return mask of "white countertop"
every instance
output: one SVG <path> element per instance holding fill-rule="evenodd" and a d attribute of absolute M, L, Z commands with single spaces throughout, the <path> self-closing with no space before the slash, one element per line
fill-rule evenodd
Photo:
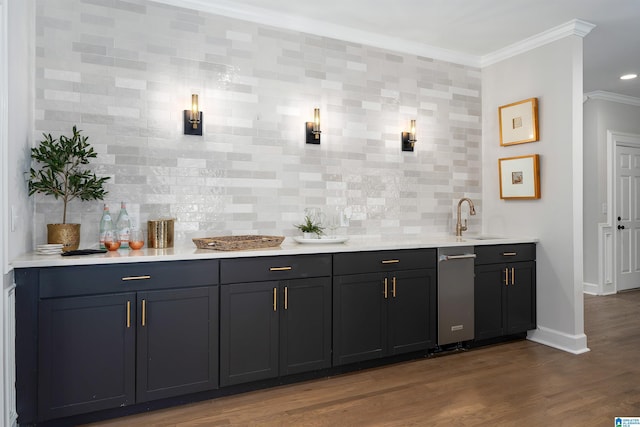
<path fill-rule="evenodd" d="M 425 236 L 424 238 L 406 236 L 371 239 L 359 237 L 351 238 L 345 243 L 318 244 L 298 243 L 291 238 L 287 238 L 279 247 L 265 249 L 234 251 L 223 251 L 203 249 L 197 249 L 191 241 L 185 242 L 177 242 L 174 248 L 160 249 L 153 249 L 145 248 L 138 250 L 121 249 L 117 251 L 99 254 L 76 256 L 42 255 L 34 252 L 23 255 L 11 261 L 13 268 L 49 267 L 62 266 L 104 264 L 210 259 L 311 254 L 408 249 L 505 244 L 534 243 L 539 240 L 535 238 L 509 238 L 497 237 L 485 238 L 469 235 L 459 239 L 454 236 L 432 237 Z"/>

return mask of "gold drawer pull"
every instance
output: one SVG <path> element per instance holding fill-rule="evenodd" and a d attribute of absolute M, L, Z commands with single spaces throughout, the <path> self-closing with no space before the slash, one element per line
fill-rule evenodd
<path fill-rule="evenodd" d="M 151 279 L 151 275 L 144 275 L 142 276 L 136 276 L 122 277 L 122 281 L 143 280 Z"/>
<path fill-rule="evenodd" d="M 392 294 L 393 298 L 396 298 L 396 279 L 395 275 L 392 279 Z"/>
<path fill-rule="evenodd" d="M 517 256 L 517 252 L 503 252 L 502 255 L 505 256 Z"/>
<path fill-rule="evenodd" d="M 508 272 L 508 268 L 505 268 L 504 272 L 505 276 L 504 282 L 505 280 L 505 285 L 507 286 L 509 285 Z"/>
<path fill-rule="evenodd" d="M 387 299 L 388 297 L 388 279 L 386 278 L 384 278 L 384 289 L 383 296 L 384 294 L 384 299 Z"/>
<path fill-rule="evenodd" d="M 382 264 L 393 264 L 398 263 L 401 261 L 397 259 L 391 259 L 389 260 L 382 260 Z"/>
<path fill-rule="evenodd" d="M 277 288 L 274 287 L 273 290 L 273 311 L 276 312 L 277 310 Z"/>
<path fill-rule="evenodd" d="M 268 270 L 273 271 L 288 271 L 292 270 L 292 268 L 291 266 L 288 266 L 284 267 L 272 267 Z"/>

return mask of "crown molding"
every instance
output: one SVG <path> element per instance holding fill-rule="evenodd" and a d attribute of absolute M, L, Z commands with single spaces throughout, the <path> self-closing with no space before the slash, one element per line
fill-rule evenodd
<path fill-rule="evenodd" d="M 444 49 L 420 43 L 355 29 L 326 22 L 276 12 L 262 8 L 244 6 L 225 0 L 151 0 L 155 2 L 177 7 L 191 9 L 232 18 L 299 32 L 307 33 L 344 41 L 378 47 L 396 52 L 400 52 L 479 68 L 481 56 L 467 54 L 452 50 Z"/>
<path fill-rule="evenodd" d="M 355 29 L 322 21 L 280 13 L 264 8 L 241 6 L 229 0 L 150 0 L 155 2 L 177 7 L 185 8 L 294 31 L 307 33 L 330 38 L 387 49 L 396 52 L 400 52 L 480 68 L 493 64 L 571 35 L 586 36 L 596 25 L 577 19 L 573 20 L 483 56 L 473 55 L 432 46 L 426 44 Z"/>
<path fill-rule="evenodd" d="M 640 98 L 604 91 L 599 90 L 597 91 L 589 92 L 584 94 L 585 102 L 589 100 L 602 100 L 612 102 L 620 103 L 635 106 L 640 106 Z"/>
<path fill-rule="evenodd" d="M 485 67 L 507 59 L 569 36 L 574 35 L 581 37 L 585 37 L 595 26 L 595 25 L 585 21 L 575 19 L 568 22 L 552 28 L 543 32 L 493 52 L 482 57 L 480 66 Z"/>

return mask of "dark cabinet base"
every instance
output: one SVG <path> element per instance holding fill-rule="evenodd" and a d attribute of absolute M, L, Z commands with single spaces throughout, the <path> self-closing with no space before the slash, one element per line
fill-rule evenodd
<path fill-rule="evenodd" d="M 203 260 L 168 263 L 134 263 L 123 266 L 97 266 L 93 275 L 87 267 L 53 267 L 16 270 L 16 402 L 19 425 L 27 425 L 42 422 L 57 424 L 66 417 L 141 404 L 145 401 L 177 396 L 218 387 L 218 261 Z"/>
<path fill-rule="evenodd" d="M 431 249 L 343 255 L 331 270 L 331 256 L 271 257 L 256 261 L 248 259 L 226 261 L 220 275 L 232 282 L 219 285 L 218 263 L 199 261 L 179 263 L 188 274 L 184 278 L 162 261 L 150 275 L 151 262 L 142 266 L 134 264 L 113 268 L 101 267 L 97 277 L 87 267 L 15 270 L 16 284 L 17 407 L 20 425 L 69 426 L 123 416 L 260 389 L 447 353 L 435 345 L 436 317 L 435 254 Z M 535 260 L 515 260 L 506 267 L 476 266 L 478 334 L 469 348 L 527 337 L 525 330 L 535 327 Z M 113 279 L 126 274 L 129 280 L 153 276 L 153 282 L 132 282 L 113 291 Z M 493 262 L 493 249 L 487 248 L 481 258 Z M 535 253 L 532 247 L 522 247 L 523 258 Z M 95 282 L 78 283 L 78 278 L 93 278 Z M 306 271 L 315 271 L 320 277 L 309 277 Z M 372 260 L 379 266 L 368 273 Z M 508 272 L 508 284 L 499 284 Z M 218 355 L 222 377 L 218 378 Z"/>
<path fill-rule="evenodd" d="M 122 294 L 43 300 L 40 305 L 39 328 L 40 334 L 39 371 L 39 418 L 50 419 L 135 403 L 135 328 L 126 327 L 127 309 L 135 299 L 135 292 Z"/>
<path fill-rule="evenodd" d="M 475 325 L 475 341 L 482 341 L 523 333 L 536 327 L 536 276 L 535 245 L 530 244 L 488 246 L 476 248 L 477 257 L 476 261 L 474 291 Z"/>

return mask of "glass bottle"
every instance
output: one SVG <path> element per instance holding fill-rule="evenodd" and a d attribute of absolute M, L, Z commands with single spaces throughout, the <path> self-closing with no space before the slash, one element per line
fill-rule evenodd
<path fill-rule="evenodd" d="M 105 236 L 109 231 L 113 230 L 113 223 L 107 203 L 103 205 L 103 214 L 100 222 L 99 241 L 99 245 L 100 249 L 105 249 Z"/>
<path fill-rule="evenodd" d="M 116 224 L 116 228 L 119 234 L 120 239 L 121 243 L 120 248 L 129 248 L 129 238 L 131 226 L 131 222 L 128 214 L 126 210 L 126 206 L 125 202 L 121 202 L 121 207 Z"/>

